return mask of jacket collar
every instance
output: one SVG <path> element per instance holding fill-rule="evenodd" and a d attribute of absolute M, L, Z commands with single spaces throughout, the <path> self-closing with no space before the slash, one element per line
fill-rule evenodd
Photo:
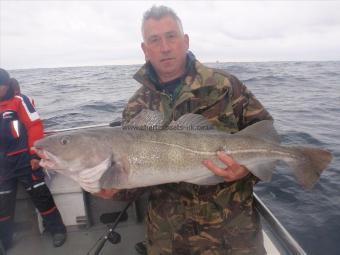
<path fill-rule="evenodd" d="M 150 62 L 147 62 L 141 67 L 133 77 L 134 79 L 143 85 L 154 91 L 159 92 L 161 91 L 161 84 L 159 81 L 158 75 L 157 74 Z M 186 84 L 187 77 L 190 76 L 194 76 L 196 72 L 195 68 L 197 60 L 192 52 L 188 51 L 187 55 L 186 64 L 186 68 L 185 72 L 182 77 L 182 78 Z"/>

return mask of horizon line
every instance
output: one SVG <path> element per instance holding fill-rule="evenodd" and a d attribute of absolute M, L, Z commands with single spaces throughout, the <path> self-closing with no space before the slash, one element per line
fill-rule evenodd
<path fill-rule="evenodd" d="M 7 69 L 5 70 L 12 71 L 22 70 L 43 69 L 51 69 L 72 68 L 79 68 L 94 67 L 115 66 L 141 66 L 146 63 L 144 62 L 145 63 L 117 64 L 104 64 L 84 65 L 76 65 L 64 66 L 44 67 L 31 67 L 15 68 Z M 220 60 L 213 61 L 209 61 L 201 62 L 204 64 L 213 64 L 234 63 L 266 63 L 270 62 L 274 63 L 283 62 L 340 62 L 340 58 L 339 60 L 250 60 L 230 61 L 218 61 Z"/>

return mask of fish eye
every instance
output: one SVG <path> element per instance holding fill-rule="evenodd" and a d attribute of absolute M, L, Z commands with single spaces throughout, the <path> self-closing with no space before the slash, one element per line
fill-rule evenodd
<path fill-rule="evenodd" d="M 65 136 L 61 138 L 60 143 L 63 145 L 65 145 L 69 143 L 70 141 L 70 137 L 69 136 Z"/>

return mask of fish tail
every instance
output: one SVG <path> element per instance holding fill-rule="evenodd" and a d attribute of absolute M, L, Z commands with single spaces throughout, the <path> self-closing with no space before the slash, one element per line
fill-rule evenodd
<path fill-rule="evenodd" d="M 297 153 L 298 156 L 296 160 L 294 160 L 289 163 L 293 169 L 295 175 L 298 181 L 301 185 L 307 189 L 311 189 L 319 179 L 321 174 L 326 168 L 332 159 L 332 154 L 328 151 L 322 149 L 301 147 L 294 147 L 294 149 Z"/>

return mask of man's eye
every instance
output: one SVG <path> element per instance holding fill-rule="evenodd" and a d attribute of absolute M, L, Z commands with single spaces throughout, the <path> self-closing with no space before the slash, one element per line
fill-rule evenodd
<path fill-rule="evenodd" d="M 156 44 L 161 40 L 159 38 L 155 37 L 153 38 L 151 38 L 148 40 L 150 44 Z"/>
<path fill-rule="evenodd" d="M 177 37 L 177 33 L 168 33 L 166 36 L 167 39 L 175 39 Z"/>

